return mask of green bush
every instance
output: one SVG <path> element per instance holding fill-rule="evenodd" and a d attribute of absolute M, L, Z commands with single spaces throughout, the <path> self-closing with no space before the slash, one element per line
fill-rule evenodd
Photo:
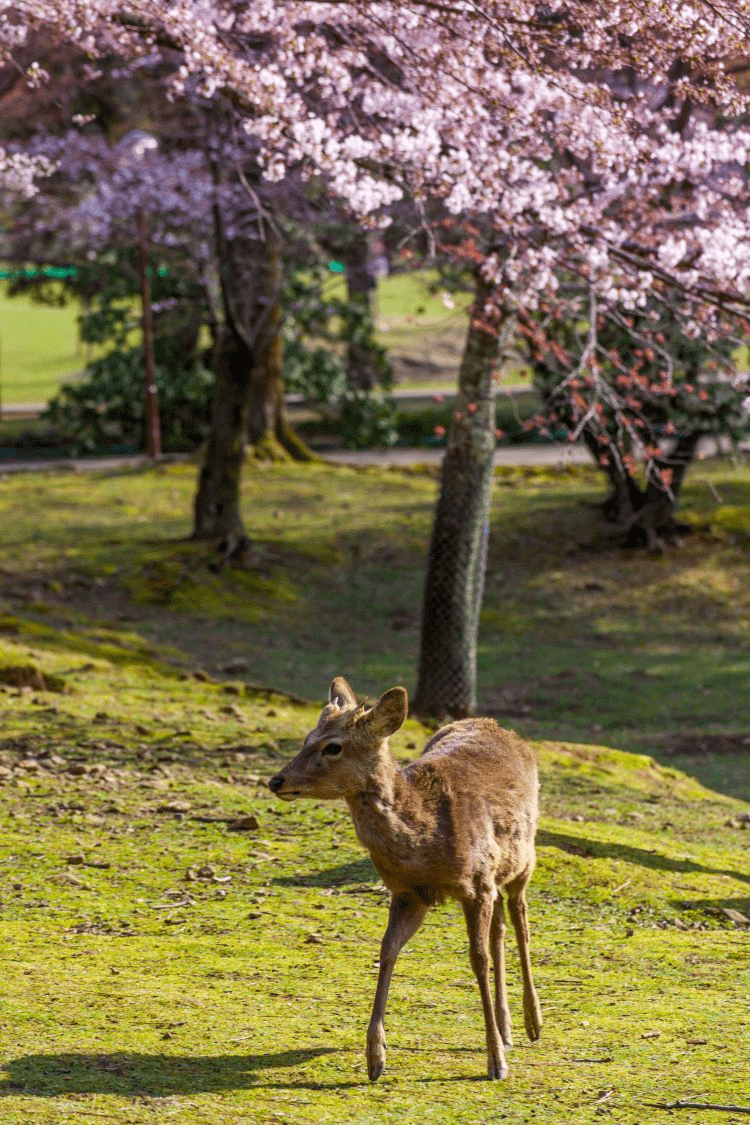
<path fill-rule="evenodd" d="M 369 308 L 364 302 L 323 295 L 323 274 L 319 268 L 308 273 L 298 272 L 287 283 L 286 305 L 288 313 L 284 328 L 284 381 L 287 392 L 299 394 L 320 413 L 323 430 L 336 433 L 347 448 L 362 448 L 394 444 L 398 439 L 396 403 L 390 393 L 393 383 L 393 371 L 385 349 L 375 340 L 375 328 Z M 374 372 L 377 382 L 371 390 L 353 386 L 348 379 L 344 355 L 349 348 L 355 348 Z"/>
<path fill-rule="evenodd" d="M 109 451 L 144 447 L 144 369 L 142 348 L 116 348 L 106 356 L 90 364 L 83 383 L 64 386 L 48 405 L 42 418 L 61 435 L 73 454 Z M 165 452 L 179 452 L 194 449 L 208 433 L 214 381 L 213 374 L 200 365 L 177 370 L 156 364 L 154 373 L 158 396 L 162 446 Z"/>
<path fill-rule="evenodd" d="M 372 446 L 393 446 L 398 439 L 396 403 L 391 396 L 378 390 L 363 390 L 349 387 L 339 400 L 340 420 L 340 434 L 346 447 L 360 449 Z"/>

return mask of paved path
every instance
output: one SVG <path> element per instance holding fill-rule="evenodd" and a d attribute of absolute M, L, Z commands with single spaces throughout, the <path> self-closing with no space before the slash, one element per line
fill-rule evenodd
<path fill-rule="evenodd" d="M 559 442 L 543 443 L 524 443 L 499 447 L 495 450 L 494 461 L 495 466 L 553 466 L 571 464 L 592 464 L 591 458 L 584 445 Z M 321 451 L 319 455 L 326 461 L 357 467 L 371 466 L 394 467 L 422 464 L 439 464 L 444 456 L 445 448 L 416 448 L 396 447 L 391 449 L 353 450 L 342 449 Z M 0 475 L 26 471 L 110 471 L 125 467 L 138 467 L 148 465 L 150 460 L 144 455 L 126 456 L 62 458 L 30 460 L 0 460 Z M 712 457 L 720 453 L 727 456 L 732 450 L 726 441 L 720 450 L 715 439 L 709 438 L 701 442 L 698 453 L 699 459 Z M 164 463 L 188 460 L 190 455 L 166 455 Z M 750 453 L 750 441 L 740 444 L 743 452 Z"/>
<path fill-rule="evenodd" d="M 570 464 L 591 464 L 591 456 L 582 444 L 571 445 L 563 442 L 529 443 L 498 446 L 494 456 L 495 466 L 550 466 Z M 418 464 L 440 464 L 444 455 L 444 447 L 420 448 L 395 447 L 391 449 L 378 449 L 359 451 L 341 449 L 320 451 L 321 458 L 333 463 L 360 466 L 376 465 L 397 467 Z M 0 459 L 0 474 L 24 471 L 104 471 L 126 466 L 148 465 L 146 456 L 127 456 L 5 460 Z M 455 387 L 440 390 L 413 388 L 397 388 L 394 393 L 397 398 L 409 401 L 410 405 L 428 405 L 438 396 L 449 400 L 456 395 Z M 715 439 L 703 439 L 699 447 L 699 457 L 712 457 L 721 452 L 729 454 L 732 447 L 725 440 L 719 448 Z M 42 411 L 43 404 L 2 405 L 3 414 L 25 414 L 29 416 Z M 511 396 L 528 393 L 530 389 L 526 384 L 505 388 L 503 392 Z M 302 404 L 299 396 L 289 395 L 286 403 L 293 408 Z M 741 443 L 743 451 L 750 452 L 750 443 Z M 182 460 L 181 456 L 168 456 L 165 460 Z"/>
<path fill-rule="evenodd" d="M 546 466 L 564 464 L 582 464 L 591 463 L 591 457 L 584 446 L 553 442 L 549 443 L 527 443 L 498 447 L 494 455 L 494 465 L 499 466 L 529 465 Z M 389 449 L 355 451 L 351 450 L 331 450 L 321 454 L 327 461 L 355 466 L 379 465 L 384 466 L 406 466 L 416 464 L 438 464 L 442 461 L 445 451 L 444 447 L 430 448 L 414 448 L 396 447 Z"/>
<path fill-rule="evenodd" d="M 319 452 L 322 459 L 331 463 L 362 467 L 369 466 L 396 467 L 420 464 L 440 465 L 445 452 L 444 448 L 428 449 L 397 447 L 392 449 L 352 450 L 328 450 Z M 0 460 L 0 475 L 21 472 L 59 471 L 90 472 L 113 470 L 123 467 L 142 467 L 150 462 L 145 455 L 103 457 L 99 456 L 68 458 Z M 527 444 L 497 448 L 494 459 L 495 465 L 534 465 L 545 466 L 576 463 L 590 463 L 591 459 L 584 447 L 567 445 L 563 443 Z M 188 460 L 188 455 L 167 455 L 163 462 Z"/>

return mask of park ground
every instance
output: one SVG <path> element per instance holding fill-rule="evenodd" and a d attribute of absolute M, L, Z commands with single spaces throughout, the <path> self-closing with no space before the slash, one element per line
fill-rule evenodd
<path fill-rule="evenodd" d="M 592 508 L 601 486 L 588 467 L 505 469 L 497 473 L 479 655 L 481 708 L 535 741 L 542 773 L 538 865 L 530 890 L 532 953 L 546 1026 L 539 1044 L 523 1041 L 517 957 L 511 952 L 508 976 L 517 1037 L 505 1083 L 486 1082 L 482 1019 L 460 912 L 450 903 L 432 914 L 397 966 L 390 1004 L 388 1073 L 375 1085 L 367 1083 L 363 1047 L 388 901 L 341 805 L 275 802 L 264 785 L 314 724 L 331 676 L 341 673 L 368 695 L 415 680 L 421 585 L 437 477 L 433 468 L 355 470 L 327 465 L 257 467 L 246 474 L 242 501 L 253 548 L 244 570 L 218 569 L 208 547 L 188 541 L 195 465 L 5 476 L 0 483 L 4 546 L 0 614 L 0 813 L 3 837 L 0 930 L 5 956 L 4 1005 L 0 1020 L 0 1119 L 8 1125 L 296 1122 L 517 1122 L 728 1123 L 747 1120 L 748 923 L 750 916 L 750 692 L 750 471 L 727 462 L 704 463 L 692 475 L 682 513 L 695 529 L 681 548 L 657 559 L 614 549 L 598 537 Z M 412 719 L 393 741 L 400 759 L 416 756 L 429 731 Z"/>

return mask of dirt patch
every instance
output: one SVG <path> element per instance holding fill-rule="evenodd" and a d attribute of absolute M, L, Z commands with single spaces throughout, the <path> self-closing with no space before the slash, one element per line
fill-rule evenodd
<path fill-rule="evenodd" d="M 545 713 L 552 707 L 557 712 L 576 712 L 582 709 L 584 699 L 592 696 L 601 680 L 596 674 L 572 669 L 565 669 L 530 682 L 523 682 L 508 680 L 499 691 L 489 692 L 487 696 L 487 706 L 483 709 L 485 713 L 500 720 L 510 717 L 532 717 L 536 714 Z"/>
<path fill-rule="evenodd" d="M 60 677 L 43 673 L 33 665 L 9 665 L 0 668 L 0 684 L 17 688 L 29 688 L 36 690 L 62 693 L 68 689 L 64 680 Z"/>
<path fill-rule="evenodd" d="M 750 734 L 716 734 L 701 732 L 680 732 L 669 737 L 665 745 L 660 748 L 660 752 L 669 756 L 683 755 L 690 756 L 721 755 L 740 755 L 750 753 Z"/>

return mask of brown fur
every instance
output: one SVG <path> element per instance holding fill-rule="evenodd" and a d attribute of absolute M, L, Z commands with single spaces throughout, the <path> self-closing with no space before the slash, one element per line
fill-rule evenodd
<path fill-rule="evenodd" d="M 447 724 L 428 741 L 421 756 L 401 769 L 388 748 L 388 737 L 400 728 L 407 715 L 407 694 L 403 688 L 392 688 L 371 707 L 359 704 L 347 682 L 339 676 L 331 684 L 330 699 L 299 754 L 268 783 L 280 799 L 342 797 L 347 801 L 357 834 L 392 896 L 388 926 L 383 939 L 378 985 L 367 1040 L 368 1074 L 373 1081 L 385 1071 L 384 1012 L 393 968 L 400 949 L 421 925 L 428 908 L 451 896 L 463 905 L 469 937 L 471 962 L 479 985 L 485 1019 L 489 1078 L 503 1078 L 507 1072 L 503 1047 L 512 1045 L 505 979 L 503 891 L 506 895 L 517 939 L 524 982 L 524 1022 L 530 1040 L 540 1037 L 541 1015 L 531 973 L 525 889 L 534 867 L 538 779 L 533 750 L 514 733 L 501 728 L 492 720 L 476 718 Z M 495 973 L 495 1005 L 489 986 L 489 954 Z"/>

